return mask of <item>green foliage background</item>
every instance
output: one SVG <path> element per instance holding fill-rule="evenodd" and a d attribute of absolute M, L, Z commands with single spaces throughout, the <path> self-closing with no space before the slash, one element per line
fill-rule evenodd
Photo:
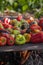
<path fill-rule="evenodd" d="M 23 13 L 23 12 L 27 12 L 32 13 L 36 16 L 35 17 L 43 16 L 43 0 L 0 0 L 0 11 L 2 11 L 2 12 L 7 9 L 11 10 L 15 10 L 15 11 Z"/>

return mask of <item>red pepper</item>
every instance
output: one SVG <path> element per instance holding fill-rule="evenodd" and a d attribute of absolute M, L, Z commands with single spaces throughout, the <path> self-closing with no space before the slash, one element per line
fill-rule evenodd
<path fill-rule="evenodd" d="M 36 34 L 32 34 L 31 39 L 32 44 L 33 43 L 37 43 L 40 42 L 40 34 L 38 33 Z"/>
<path fill-rule="evenodd" d="M 9 25 L 4 23 L 2 25 L 5 27 L 3 28 L 8 28 Z"/>
<path fill-rule="evenodd" d="M 30 26 L 30 28 L 32 31 L 37 30 L 42 30 L 42 28 L 38 25 L 37 25 L 34 24 Z"/>
<path fill-rule="evenodd" d="M 22 19 L 22 15 L 19 15 L 17 18 L 18 22 L 19 21 Z"/>
<path fill-rule="evenodd" d="M 34 43 L 38 43 L 43 42 L 43 32 L 38 32 L 40 33 L 32 34 L 31 37 L 31 42 Z"/>
<path fill-rule="evenodd" d="M 15 40 L 14 37 L 10 36 L 8 39 L 7 44 L 11 46 L 14 45 Z"/>
<path fill-rule="evenodd" d="M 43 30 L 40 35 L 41 35 L 41 39 L 40 39 L 42 43 L 43 41 Z"/>
<path fill-rule="evenodd" d="M 2 24 L 4 27 L 5 28 L 13 28 L 13 26 L 9 24 L 2 23 Z"/>
<path fill-rule="evenodd" d="M 0 39 L 0 46 L 2 46 L 6 45 L 7 39 L 5 37 L 1 36 Z"/>
<path fill-rule="evenodd" d="M 1 19 L 0 22 L 1 23 L 2 23 Z"/>
<path fill-rule="evenodd" d="M 43 29 L 43 18 L 40 18 L 39 23 L 39 24 Z"/>
<path fill-rule="evenodd" d="M 3 34 L 2 32 L 2 36 L 7 38 L 8 40 L 10 36 L 10 34 L 4 33 Z"/>
<path fill-rule="evenodd" d="M 5 24 L 9 24 L 10 20 L 9 18 L 5 18 L 4 21 Z"/>

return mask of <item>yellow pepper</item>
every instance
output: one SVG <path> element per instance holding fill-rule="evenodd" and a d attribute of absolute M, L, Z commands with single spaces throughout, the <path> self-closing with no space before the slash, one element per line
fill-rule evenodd
<path fill-rule="evenodd" d="M 31 34 L 25 33 L 24 35 L 26 39 L 26 42 L 30 42 L 31 36 Z"/>

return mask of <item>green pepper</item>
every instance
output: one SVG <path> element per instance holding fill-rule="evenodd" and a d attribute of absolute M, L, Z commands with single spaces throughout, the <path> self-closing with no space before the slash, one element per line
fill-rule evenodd
<path fill-rule="evenodd" d="M 17 35 L 20 34 L 20 31 L 16 30 L 13 30 L 13 34 Z"/>
<path fill-rule="evenodd" d="M 24 36 L 20 34 L 16 36 L 16 44 L 25 44 L 26 40 Z"/>

